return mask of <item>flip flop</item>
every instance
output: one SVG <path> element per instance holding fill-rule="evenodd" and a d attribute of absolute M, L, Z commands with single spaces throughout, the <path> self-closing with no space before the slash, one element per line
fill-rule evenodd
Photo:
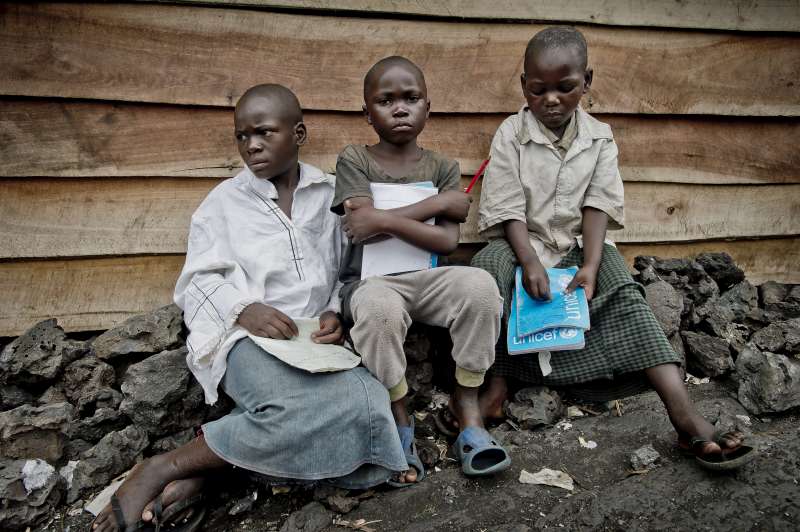
<path fill-rule="evenodd" d="M 162 527 L 171 532 L 193 532 L 198 530 L 206 514 L 206 508 L 201 506 L 195 509 L 194 513 L 187 518 L 176 520 L 176 516 L 180 516 L 181 513 L 199 504 L 203 499 L 202 493 L 198 493 L 187 498 L 175 502 L 162 512 L 160 507 L 161 503 L 160 496 L 158 497 L 154 506 L 154 516 L 161 514 L 157 519 L 156 527 L 154 532 L 161 532 Z"/>
<path fill-rule="evenodd" d="M 715 471 L 729 471 L 737 469 L 755 459 L 758 454 L 756 448 L 752 446 L 740 445 L 732 449 L 723 449 L 722 453 L 718 454 L 708 454 L 704 456 L 698 454 L 701 449 L 708 443 L 715 443 L 721 447 L 721 441 L 734 435 L 732 432 L 723 432 L 719 431 L 714 433 L 711 440 L 698 437 L 691 438 L 688 443 L 680 438 L 678 440 L 678 445 L 684 453 L 693 456 L 698 464 L 705 469 Z"/>
<path fill-rule="evenodd" d="M 391 479 L 386 481 L 387 485 L 396 488 L 406 488 L 414 485 L 422 481 L 425 477 L 425 469 L 418 455 L 414 439 L 414 421 L 412 417 L 410 426 L 403 426 L 397 425 L 397 429 L 400 436 L 402 447 L 406 458 L 407 464 L 417 470 L 417 481 L 402 483 Z"/>
<path fill-rule="evenodd" d="M 145 522 L 140 519 L 129 525 L 126 524 L 124 514 L 118 497 L 114 493 L 110 498 L 110 503 L 117 528 L 119 532 L 155 532 L 156 528 L 152 523 Z"/>
<path fill-rule="evenodd" d="M 487 476 L 500 472 L 509 468 L 511 464 L 511 459 L 506 450 L 496 442 L 485 428 L 479 427 L 468 427 L 461 432 L 453 445 L 453 449 L 461 464 L 462 470 L 466 476 Z"/>

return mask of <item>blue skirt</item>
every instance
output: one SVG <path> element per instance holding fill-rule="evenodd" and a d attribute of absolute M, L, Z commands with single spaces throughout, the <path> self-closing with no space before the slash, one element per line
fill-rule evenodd
<path fill-rule="evenodd" d="M 228 354 L 227 369 L 221 385 L 237 406 L 226 416 L 203 426 L 204 437 L 212 451 L 227 462 L 247 470 L 277 478 L 310 481 L 327 479 L 337 486 L 352 489 L 365 489 L 384 482 L 396 472 L 408 469 L 391 412 L 388 391 L 363 367 L 332 373 L 310 373 L 290 366 L 258 347 L 252 340 L 246 338 L 239 341 Z"/>

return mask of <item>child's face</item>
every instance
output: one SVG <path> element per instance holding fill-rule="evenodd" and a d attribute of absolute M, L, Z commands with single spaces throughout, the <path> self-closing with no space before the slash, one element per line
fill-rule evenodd
<path fill-rule="evenodd" d="M 413 141 L 422 132 L 429 114 L 430 105 L 424 84 L 411 70 L 399 65 L 388 67 L 377 79 L 372 82 L 365 95 L 365 104 L 363 108 L 368 122 L 375 130 L 381 139 L 392 144 L 403 144 Z"/>
<path fill-rule="evenodd" d="M 294 123 L 288 118 L 289 113 L 284 112 L 278 99 L 256 96 L 238 104 L 235 113 L 235 134 L 238 150 L 244 162 L 255 175 L 260 178 L 271 179 L 288 171 L 297 161 L 299 146 L 306 141 L 306 128 L 302 122 Z"/>
<path fill-rule="evenodd" d="M 525 61 L 525 70 L 521 77 L 522 90 L 529 108 L 537 119 L 551 130 L 557 130 L 566 125 L 579 103 L 581 98 L 589 89 L 592 79 L 592 69 L 582 69 L 582 62 L 576 50 L 566 48 L 555 48 L 535 54 Z"/>

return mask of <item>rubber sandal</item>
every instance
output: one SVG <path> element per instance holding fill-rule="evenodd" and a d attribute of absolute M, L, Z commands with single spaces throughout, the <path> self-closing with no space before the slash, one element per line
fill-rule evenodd
<path fill-rule="evenodd" d="M 698 464 L 705 469 L 713 471 L 729 471 L 737 469 L 755 459 L 758 454 L 755 447 L 746 445 L 740 445 L 732 449 L 723 448 L 722 454 L 709 454 L 702 456 L 698 454 L 699 450 L 708 443 L 715 443 L 721 447 L 721 441 L 733 435 L 732 431 L 724 432 L 719 431 L 714 433 L 711 440 L 698 437 L 691 438 L 688 442 L 681 438 L 678 439 L 678 446 L 686 455 L 693 456 Z"/>
<path fill-rule="evenodd" d="M 165 529 L 171 532 L 191 532 L 197 529 L 205 516 L 206 510 L 203 506 L 196 508 L 194 514 L 185 519 L 180 519 L 180 514 L 195 506 L 199 506 L 203 499 L 203 493 L 197 493 L 187 498 L 177 501 L 166 508 L 157 519 L 157 523 L 155 532 L 161 532 L 161 529 Z M 154 515 L 156 515 L 155 508 L 161 503 L 159 495 L 154 506 Z"/>
<path fill-rule="evenodd" d="M 124 514 L 122 511 L 121 505 L 117 496 L 114 493 L 110 498 L 110 502 L 115 521 L 119 532 L 137 532 L 141 531 L 146 532 L 155 532 L 155 527 L 150 523 L 145 522 L 140 519 L 129 525 L 126 524 Z"/>
<path fill-rule="evenodd" d="M 408 465 L 417 470 L 417 480 L 414 482 L 408 482 L 402 483 L 391 479 L 386 481 L 387 485 L 396 488 L 406 488 L 414 485 L 422 481 L 425 477 L 425 469 L 418 455 L 414 439 L 414 421 L 412 417 L 410 426 L 403 426 L 397 425 L 397 429 L 400 436 L 402 446 L 405 456 Z"/>
<path fill-rule="evenodd" d="M 494 474 L 508 469 L 511 464 L 511 459 L 506 450 L 495 441 L 487 430 L 481 427 L 468 427 L 460 433 L 454 445 L 453 449 L 461 464 L 462 470 L 466 476 L 485 476 Z"/>

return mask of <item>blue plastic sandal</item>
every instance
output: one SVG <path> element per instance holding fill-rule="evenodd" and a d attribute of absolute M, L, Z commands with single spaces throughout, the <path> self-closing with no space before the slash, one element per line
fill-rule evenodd
<path fill-rule="evenodd" d="M 406 488 L 414 485 L 422 481 L 425 477 L 425 469 L 418 455 L 414 439 L 414 421 L 412 417 L 410 426 L 403 426 L 397 425 L 397 429 L 400 437 L 402 447 L 406 458 L 407 464 L 417 470 L 417 480 L 414 482 L 406 482 L 404 483 L 393 480 L 387 480 L 387 484 L 395 488 Z"/>
<path fill-rule="evenodd" d="M 488 431 L 481 427 L 468 427 L 460 433 L 453 446 L 454 451 L 460 462 L 464 474 L 470 476 L 485 476 L 494 474 L 508 469 L 511 464 L 511 459 L 506 450 L 496 442 Z"/>

